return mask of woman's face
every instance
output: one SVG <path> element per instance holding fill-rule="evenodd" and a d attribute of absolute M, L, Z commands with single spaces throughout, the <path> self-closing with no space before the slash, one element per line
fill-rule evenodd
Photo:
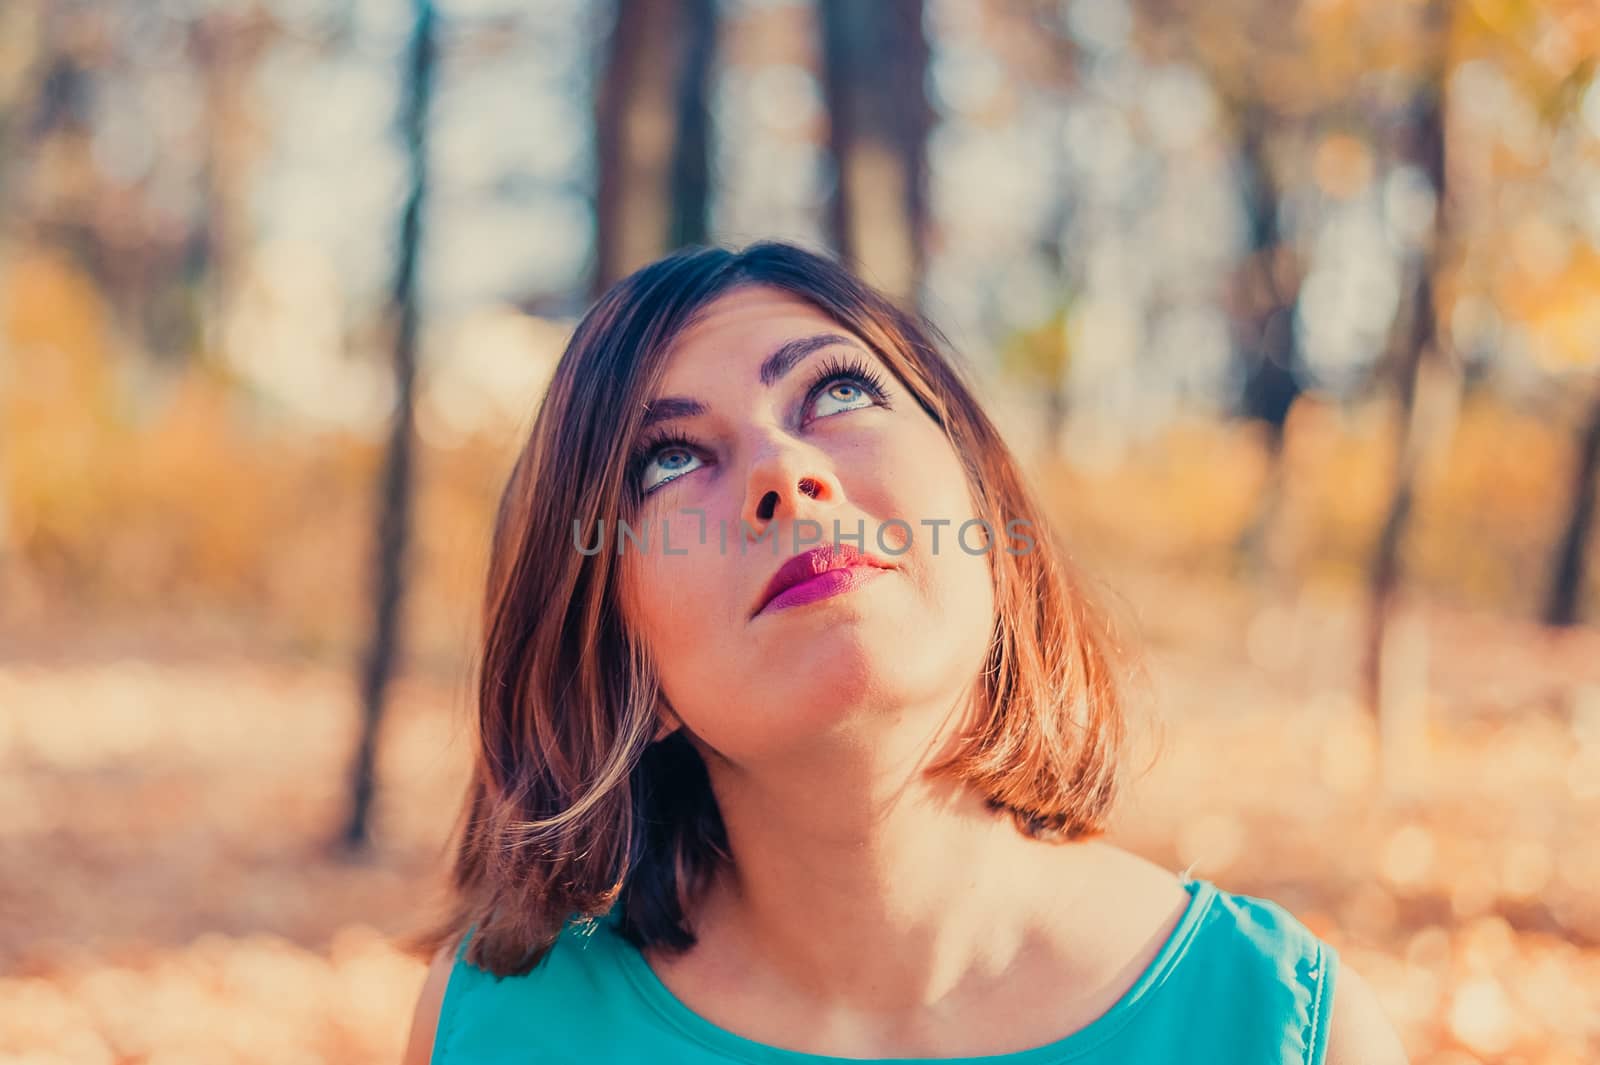
<path fill-rule="evenodd" d="M 864 343 L 811 305 L 780 290 L 750 285 L 723 295 L 673 344 L 652 413 L 672 414 L 690 400 L 697 412 L 649 425 L 638 442 L 647 448 L 630 472 L 646 495 L 629 522 L 639 538 L 620 543 L 624 617 L 656 662 L 671 712 L 704 745 L 734 764 L 751 765 L 802 752 L 812 744 L 898 720 L 908 708 L 949 706 L 984 666 L 992 631 L 994 599 L 988 552 L 1001 547 L 974 524 L 957 543 L 961 526 L 976 517 L 962 464 L 942 432 Z M 762 607 L 769 584 L 786 560 L 836 542 L 872 557 L 841 575 L 819 577 Z M 606 550 L 618 551 L 617 529 L 609 529 Z"/>

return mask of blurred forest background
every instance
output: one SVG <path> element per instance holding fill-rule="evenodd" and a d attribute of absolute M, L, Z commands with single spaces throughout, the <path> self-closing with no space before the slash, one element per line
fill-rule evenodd
<path fill-rule="evenodd" d="M 1370 977 L 1420 1065 L 1600 1061 L 1600 534 L 1600 4 L 1580 0 L 0 0 L 0 1062 L 395 1062 L 423 968 L 392 945 L 431 899 L 468 757 L 473 642 L 488 530 L 500 486 L 569 329 L 597 290 L 675 245 L 783 237 L 839 253 L 951 336 L 1082 561 L 1112 588 L 1149 649 L 1161 754 L 1132 788 L 1117 834 L 1141 854 L 1285 904 Z"/>

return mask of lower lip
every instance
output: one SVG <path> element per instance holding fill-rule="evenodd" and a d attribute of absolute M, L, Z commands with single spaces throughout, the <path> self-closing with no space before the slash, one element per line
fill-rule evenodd
<path fill-rule="evenodd" d="M 845 593 L 870 581 L 888 571 L 882 568 L 857 565 L 830 570 L 791 586 L 769 601 L 759 613 L 765 613 L 811 603 Z"/>

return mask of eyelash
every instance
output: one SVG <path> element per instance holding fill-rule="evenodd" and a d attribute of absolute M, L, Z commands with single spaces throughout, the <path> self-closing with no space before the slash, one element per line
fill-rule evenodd
<path fill-rule="evenodd" d="M 829 355 L 823 360 L 812 375 L 806 388 L 804 404 L 806 408 L 835 380 L 846 380 L 859 385 L 877 405 L 889 410 L 886 387 L 883 377 L 856 356 Z M 644 439 L 630 458 L 628 482 L 636 498 L 643 498 L 668 481 L 649 489 L 638 488 L 638 479 L 656 451 L 672 447 L 693 451 L 698 449 L 698 445 L 678 430 L 666 429 L 655 431 Z"/>

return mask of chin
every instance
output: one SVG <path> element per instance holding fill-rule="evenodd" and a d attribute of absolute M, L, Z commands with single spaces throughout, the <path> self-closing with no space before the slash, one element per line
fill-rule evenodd
<path fill-rule="evenodd" d="M 936 699 L 942 693 L 954 691 L 982 667 L 982 656 L 975 657 L 946 634 L 915 629 L 902 623 L 832 627 L 825 635 L 766 660 L 784 702 L 800 706 L 833 706 L 837 717 L 884 710 Z M 951 668 L 973 657 L 970 670 Z"/>

